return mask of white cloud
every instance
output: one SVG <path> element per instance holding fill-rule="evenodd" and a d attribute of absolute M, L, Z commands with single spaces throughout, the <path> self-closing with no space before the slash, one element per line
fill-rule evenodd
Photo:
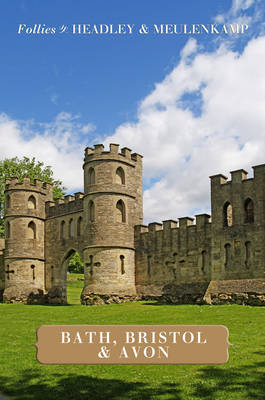
<path fill-rule="evenodd" d="M 85 125 L 84 125 L 81 130 L 82 134 L 85 135 L 95 130 L 96 128 L 94 124 L 90 123 L 89 123 Z"/>
<path fill-rule="evenodd" d="M 231 9 L 231 13 L 232 15 L 236 15 L 242 10 L 244 11 L 251 7 L 255 2 L 255 0 L 233 0 L 232 6 Z M 257 4 L 257 1 L 256 2 Z"/>
<path fill-rule="evenodd" d="M 225 23 L 238 24 L 247 24 L 250 28 L 250 32 L 253 28 L 252 35 L 253 31 L 262 34 L 263 30 L 263 25 L 261 22 L 264 18 L 264 9 L 263 4 L 264 0 L 233 0 L 231 7 L 226 13 L 217 15 L 214 19 L 215 22 L 221 24 Z"/>
<path fill-rule="evenodd" d="M 211 53 L 198 53 L 193 56 L 192 62 L 187 63 L 186 59 L 189 49 L 196 49 L 194 42 L 187 44 L 179 63 L 165 79 L 141 102 L 138 112 L 138 122 L 119 126 L 113 136 L 107 138 L 106 142 L 115 142 L 127 146 L 144 155 L 144 168 L 146 180 L 159 176 L 161 178 L 144 193 L 145 220 L 160 220 L 188 215 L 194 211 L 197 213 L 209 211 L 210 184 L 208 176 L 218 173 L 227 173 L 232 169 L 244 168 L 250 170 L 250 166 L 265 162 L 265 72 L 264 68 L 265 58 L 265 37 L 251 39 L 241 55 L 223 46 Z M 193 112 L 193 94 L 200 95 L 201 103 L 201 114 L 196 116 Z M 182 97 L 188 93 L 191 97 L 183 108 Z"/>
<path fill-rule="evenodd" d="M 187 41 L 186 45 L 184 47 L 181 52 L 181 58 L 186 61 L 188 58 L 190 56 L 194 54 L 198 48 L 197 41 L 195 39 L 191 38 L 191 39 Z"/>
<path fill-rule="evenodd" d="M 69 113 L 61 112 L 51 123 L 35 123 L 32 121 L 14 121 L 5 114 L 0 114 L 0 138 L 1 142 L 0 153 L 0 159 L 9 158 L 17 156 L 21 159 L 23 156 L 34 157 L 39 161 L 43 161 L 47 165 L 51 165 L 55 179 L 60 179 L 70 192 L 82 189 L 83 183 L 82 168 L 84 149 L 88 142 L 85 135 L 91 132 L 95 127 L 91 124 L 82 125 L 79 121 L 79 116 L 73 115 Z"/>

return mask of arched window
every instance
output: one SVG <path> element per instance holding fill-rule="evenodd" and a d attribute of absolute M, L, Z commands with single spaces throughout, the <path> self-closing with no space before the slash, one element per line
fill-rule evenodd
<path fill-rule="evenodd" d="M 225 249 L 225 268 L 228 268 L 230 263 L 231 257 L 231 246 L 228 242 L 227 245 L 226 243 L 224 247 Z"/>
<path fill-rule="evenodd" d="M 120 256 L 121 268 L 121 273 L 122 275 L 125 274 L 125 265 L 124 261 L 125 257 L 122 255 Z"/>
<path fill-rule="evenodd" d="M 6 238 L 8 238 L 8 240 L 11 236 L 11 226 L 9 220 L 6 224 Z"/>
<path fill-rule="evenodd" d="M 74 222 L 72 218 L 71 218 L 69 222 L 69 238 L 73 238 L 74 236 Z"/>
<path fill-rule="evenodd" d="M 123 185 L 125 184 L 125 174 L 123 168 L 119 167 L 118 169 L 117 167 L 115 179 L 115 183 Z"/>
<path fill-rule="evenodd" d="M 95 209 L 94 202 L 91 200 L 89 203 L 88 210 L 88 214 L 89 222 L 94 222 L 95 218 Z"/>
<path fill-rule="evenodd" d="M 90 167 L 92 168 L 89 168 L 88 173 L 88 185 L 96 184 L 95 183 L 95 172 L 94 168 Z"/>
<path fill-rule="evenodd" d="M 64 239 L 65 235 L 65 221 L 62 221 L 60 225 L 60 239 Z"/>
<path fill-rule="evenodd" d="M 31 195 L 28 200 L 28 209 L 36 209 L 36 200 L 34 196 L 32 195 Z"/>
<path fill-rule="evenodd" d="M 125 205 L 123 201 L 121 200 L 119 200 L 116 205 L 116 221 L 119 222 L 126 222 L 126 218 Z"/>
<path fill-rule="evenodd" d="M 10 208 L 11 206 L 11 199 L 10 195 L 7 195 L 6 198 L 6 208 Z"/>
<path fill-rule="evenodd" d="M 31 265 L 32 273 L 32 280 L 35 280 L 36 276 L 35 275 L 35 265 Z"/>
<path fill-rule="evenodd" d="M 30 239 L 36 239 L 36 226 L 34 222 L 32 220 L 28 225 L 27 234 L 27 238 Z"/>
<path fill-rule="evenodd" d="M 254 204 L 253 202 L 249 197 L 245 202 L 244 208 L 245 212 L 245 223 L 253 223 L 254 221 Z"/>
<path fill-rule="evenodd" d="M 233 222 L 232 217 L 232 205 L 228 202 L 226 202 L 223 208 L 223 226 L 226 227 L 231 227 Z"/>
<path fill-rule="evenodd" d="M 81 215 L 78 219 L 77 224 L 77 236 L 78 236 L 82 235 L 83 231 L 83 223 Z"/>

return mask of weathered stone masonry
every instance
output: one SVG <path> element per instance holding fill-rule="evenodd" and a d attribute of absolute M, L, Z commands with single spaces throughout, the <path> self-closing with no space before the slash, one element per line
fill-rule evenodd
<path fill-rule="evenodd" d="M 6 241 L 0 240 L 0 292 L 5 302 L 50 303 L 66 303 L 66 275 L 69 258 L 77 250 L 85 263 L 85 283 L 81 298 L 82 304 L 100 304 L 144 298 L 176 303 L 187 302 L 222 304 L 231 303 L 265 305 L 265 235 L 265 164 L 254 167 L 254 177 L 247 180 L 247 172 L 243 170 L 233 171 L 231 181 L 222 175 L 211 176 L 211 201 L 212 217 L 206 214 L 196 215 L 196 220 L 188 217 L 165 221 L 161 224 L 155 222 L 146 226 L 142 225 L 142 157 L 127 148 L 120 150 L 118 145 L 111 143 L 109 151 L 104 151 L 104 145 L 96 145 L 85 150 L 84 168 L 84 192 L 52 202 L 52 186 L 36 180 L 32 185 L 27 177 L 20 183 L 15 177 L 6 181 L 5 208 Z"/>

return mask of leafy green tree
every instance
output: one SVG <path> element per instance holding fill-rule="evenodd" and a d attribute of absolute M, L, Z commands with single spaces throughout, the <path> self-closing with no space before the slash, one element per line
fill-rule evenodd
<path fill-rule="evenodd" d="M 78 274 L 84 273 L 84 263 L 83 263 L 81 258 L 79 254 L 80 253 L 75 252 L 69 261 L 68 267 L 68 271 L 71 273 L 80 273 Z"/>
<path fill-rule="evenodd" d="M 43 162 L 36 161 L 34 157 L 31 159 L 27 157 L 20 159 L 17 157 L 13 157 L 15 158 L 5 159 L 0 161 L 0 237 L 4 237 L 4 198 L 5 182 L 6 178 L 17 177 L 20 181 L 25 177 L 29 177 L 33 183 L 34 179 L 39 179 L 45 182 L 52 183 L 53 185 L 53 199 L 62 198 L 65 193 L 65 187 L 63 187 L 62 182 L 53 178 L 53 172 L 50 166 L 44 166 Z"/>

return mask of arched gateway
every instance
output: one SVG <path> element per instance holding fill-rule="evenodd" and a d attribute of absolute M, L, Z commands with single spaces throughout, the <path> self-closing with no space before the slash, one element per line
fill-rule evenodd
<path fill-rule="evenodd" d="M 72 248 L 67 250 L 61 261 L 61 266 L 57 269 L 52 268 L 52 277 L 51 288 L 57 287 L 57 292 L 62 294 L 61 295 L 61 299 L 57 299 L 58 302 L 63 303 L 67 303 L 67 278 L 69 263 L 72 257 L 75 253 L 79 253 L 76 249 Z"/>

